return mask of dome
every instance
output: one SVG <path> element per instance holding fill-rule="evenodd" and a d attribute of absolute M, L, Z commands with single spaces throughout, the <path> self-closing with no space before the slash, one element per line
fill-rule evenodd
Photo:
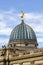
<path fill-rule="evenodd" d="M 28 25 L 23 22 L 25 21 L 22 21 L 21 24 L 17 25 L 12 31 L 10 36 L 9 43 L 14 42 L 24 42 L 22 41 L 26 42 L 30 42 L 34 41 L 37 42 L 36 36 L 35 33 L 32 28 Z"/>

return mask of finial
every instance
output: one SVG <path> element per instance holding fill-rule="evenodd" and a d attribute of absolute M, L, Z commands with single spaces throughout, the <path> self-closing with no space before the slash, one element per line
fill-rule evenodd
<path fill-rule="evenodd" d="M 22 21 L 24 18 L 24 12 L 22 10 L 21 17 Z"/>

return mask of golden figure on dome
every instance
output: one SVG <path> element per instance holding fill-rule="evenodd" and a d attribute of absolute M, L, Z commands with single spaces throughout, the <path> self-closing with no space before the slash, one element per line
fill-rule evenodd
<path fill-rule="evenodd" d="M 24 12 L 22 10 L 21 17 L 22 21 L 24 18 Z"/>

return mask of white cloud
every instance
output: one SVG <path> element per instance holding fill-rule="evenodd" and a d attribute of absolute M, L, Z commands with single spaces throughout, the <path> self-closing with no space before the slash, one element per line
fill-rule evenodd
<path fill-rule="evenodd" d="M 33 28 L 35 31 L 36 32 L 43 32 L 43 25 L 39 24 L 38 26 L 38 24 Z"/>
<path fill-rule="evenodd" d="M 1 21 L 0 22 L 0 29 L 5 28 L 6 27 L 6 23 Z"/>
<path fill-rule="evenodd" d="M 5 29 L 0 29 L 0 35 L 10 35 L 12 29 L 8 28 L 3 28 Z"/>
<path fill-rule="evenodd" d="M 43 38 L 37 38 L 38 42 L 43 42 Z"/>
<path fill-rule="evenodd" d="M 7 45 L 9 40 L 10 39 L 4 38 L 0 38 L 0 42 L 1 46 L 3 45 Z"/>
<path fill-rule="evenodd" d="M 33 28 L 35 32 L 43 32 L 43 13 L 26 13 L 25 16 L 25 20 L 27 21 L 27 25 L 28 24 Z"/>
<path fill-rule="evenodd" d="M 1 12 L 0 15 L 0 20 L 4 18 L 4 16 Z"/>
<path fill-rule="evenodd" d="M 26 12 L 25 17 L 26 20 L 30 19 L 34 20 L 32 19 L 38 20 L 43 18 L 43 13 L 27 13 Z"/>
<path fill-rule="evenodd" d="M 37 35 L 35 36 L 39 37 L 43 37 L 43 33 L 40 32 L 39 34 L 39 32 L 35 34 Z"/>

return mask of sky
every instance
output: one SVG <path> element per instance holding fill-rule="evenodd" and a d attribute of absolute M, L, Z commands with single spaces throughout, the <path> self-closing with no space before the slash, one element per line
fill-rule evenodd
<path fill-rule="evenodd" d="M 43 0 L 0 0 L 0 47 L 1 49 L 2 45 L 6 45 L 6 47 L 9 42 L 9 40 L 11 32 L 15 26 L 21 23 L 21 17 L 20 19 L 21 11 L 23 11 L 25 15 L 24 18 L 24 22 L 30 26 L 31 26 L 34 31 L 36 35 L 38 44 L 39 44 L 38 47 L 41 48 L 43 47 Z"/>

